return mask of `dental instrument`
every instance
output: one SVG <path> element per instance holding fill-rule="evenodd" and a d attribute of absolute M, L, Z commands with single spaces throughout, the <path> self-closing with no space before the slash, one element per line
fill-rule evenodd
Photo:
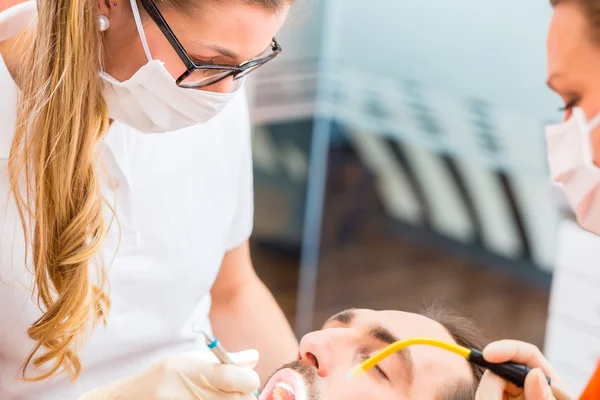
<path fill-rule="evenodd" d="M 220 363 L 225 364 L 235 364 L 225 349 L 221 344 L 216 337 L 211 338 L 209 335 L 204 332 L 202 332 L 205 338 L 206 344 L 209 349 L 216 357 Z M 254 394 L 258 399 L 258 392 Z"/>
<path fill-rule="evenodd" d="M 457 345 L 430 338 L 409 338 L 411 339 L 400 340 L 388 346 L 362 363 L 353 368 L 350 372 L 350 376 L 355 379 L 372 368 L 386 358 L 391 355 L 410 346 L 417 345 L 425 345 L 437 347 L 444 350 L 449 351 L 461 356 L 471 363 L 486 368 L 501 377 L 514 384 L 518 387 L 523 388 L 527 376 L 531 369 L 524 365 L 508 362 L 497 364 L 487 362 L 484 358 L 482 351 L 474 349 L 470 349 Z M 551 387 L 556 400 L 573 400 L 573 397 L 567 394 L 565 390 L 559 386 L 548 377 L 546 378 Z"/>
<path fill-rule="evenodd" d="M 204 332 L 203 332 L 206 342 L 206 344 L 210 351 L 216 356 L 220 363 L 225 364 L 234 364 L 228 353 L 216 338 L 212 338 Z"/>

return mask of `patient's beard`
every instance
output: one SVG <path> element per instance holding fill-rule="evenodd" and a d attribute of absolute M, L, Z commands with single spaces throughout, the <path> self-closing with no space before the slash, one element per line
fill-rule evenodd
<path fill-rule="evenodd" d="M 306 390 L 306 400 L 324 400 L 320 394 L 317 383 L 317 370 L 313 367 L 307 366 L 303 361 L 298 360 L 284 365 L 276 371 L 272 376 L 276 374 L 279 371 L 285 369 L 290 369 L 294 371 L 302 377 Z"/>

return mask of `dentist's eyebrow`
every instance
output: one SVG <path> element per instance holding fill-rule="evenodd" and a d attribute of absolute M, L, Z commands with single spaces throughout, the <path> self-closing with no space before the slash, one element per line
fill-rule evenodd
<path fill-rule="evenodd" d="M 238 54 L 233 51 L 221 46 L 217 45 L 206 44 L 206 43 L 199 41 L 195 41 L 196 44 L 206 47 L 222 55 L 233 60 L 237 60 L 241 58 Z M 272 46 L 271 42 L 266 48 L 259 53 L 253 57 L 248 60 L 254 59 L 262 55 L 268 51 Z"/>
<path fill-rule="evenodd" d="M 210 46 L 210 48 L 214 50 L 220 54 L 228 58 L 235 59 L 239 58 L 238 54 L 232 51 L 222 47 L 216 45 L 214 46 Z"/>

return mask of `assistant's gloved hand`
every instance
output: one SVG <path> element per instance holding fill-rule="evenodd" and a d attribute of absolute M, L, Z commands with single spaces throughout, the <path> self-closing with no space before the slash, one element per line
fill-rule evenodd
<path fill-rule="evenodd" d="M 555 400 L 550 387 L 546 380 L 546 376 L 550 377 L 552 381 L 562 385 L 553 368 L 536 346 L 523 342 L 508 340 L 504 340 L 492 343 L 484 349 L 483 354 L 486 361 L 494 363 L 501 363 L 510 361 L 525 365 L 533 369 L 526 378 L 524 389 L 520 389 L 489 371 L 486 371 L 480 383 L 475 400 L 502 400 L 510 398 L 516 400 Z"/>
<path fill-rule="evenodd" d="M 236 365 L 230 365 L 220 364 L 214 355 L 209 352 L 192 352 L 166 358 L 156 363 L 140 374 L 114 382 L 106 386 L 84 394 L 79 400 L 101 400 L 118 399 L 127 400 L 131 399 L 158 400 L 174 399 L 183 400 L 256 400 L 254 394 L 260 385 L 260 380 L 256 372 L 252 369 L 258 363 L 258 352 L 254 350 L 249 350 L 238 353 L 229 353 Z"/>

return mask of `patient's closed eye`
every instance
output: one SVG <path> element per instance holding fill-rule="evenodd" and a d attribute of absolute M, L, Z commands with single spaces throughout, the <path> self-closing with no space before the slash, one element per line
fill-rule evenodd
<path fill-rule="evenodd" d="M 388 376 L 385 373 L 379 366 L 380 365 L 375 365 L 374 369 L 381 375 L 384 379 L 389 380 Z"/>
<path fill-rule="evenodd" d="M 381 377 L 389 381 L 389 377 L 387 375 L 379 365 L 378 364 L 374 366 L 372 370 L 373 370 Z M 361 356 L 361 362 L 363 362 L 370 358 L 370 355 L 366 354 L 362 355 Z"/>

